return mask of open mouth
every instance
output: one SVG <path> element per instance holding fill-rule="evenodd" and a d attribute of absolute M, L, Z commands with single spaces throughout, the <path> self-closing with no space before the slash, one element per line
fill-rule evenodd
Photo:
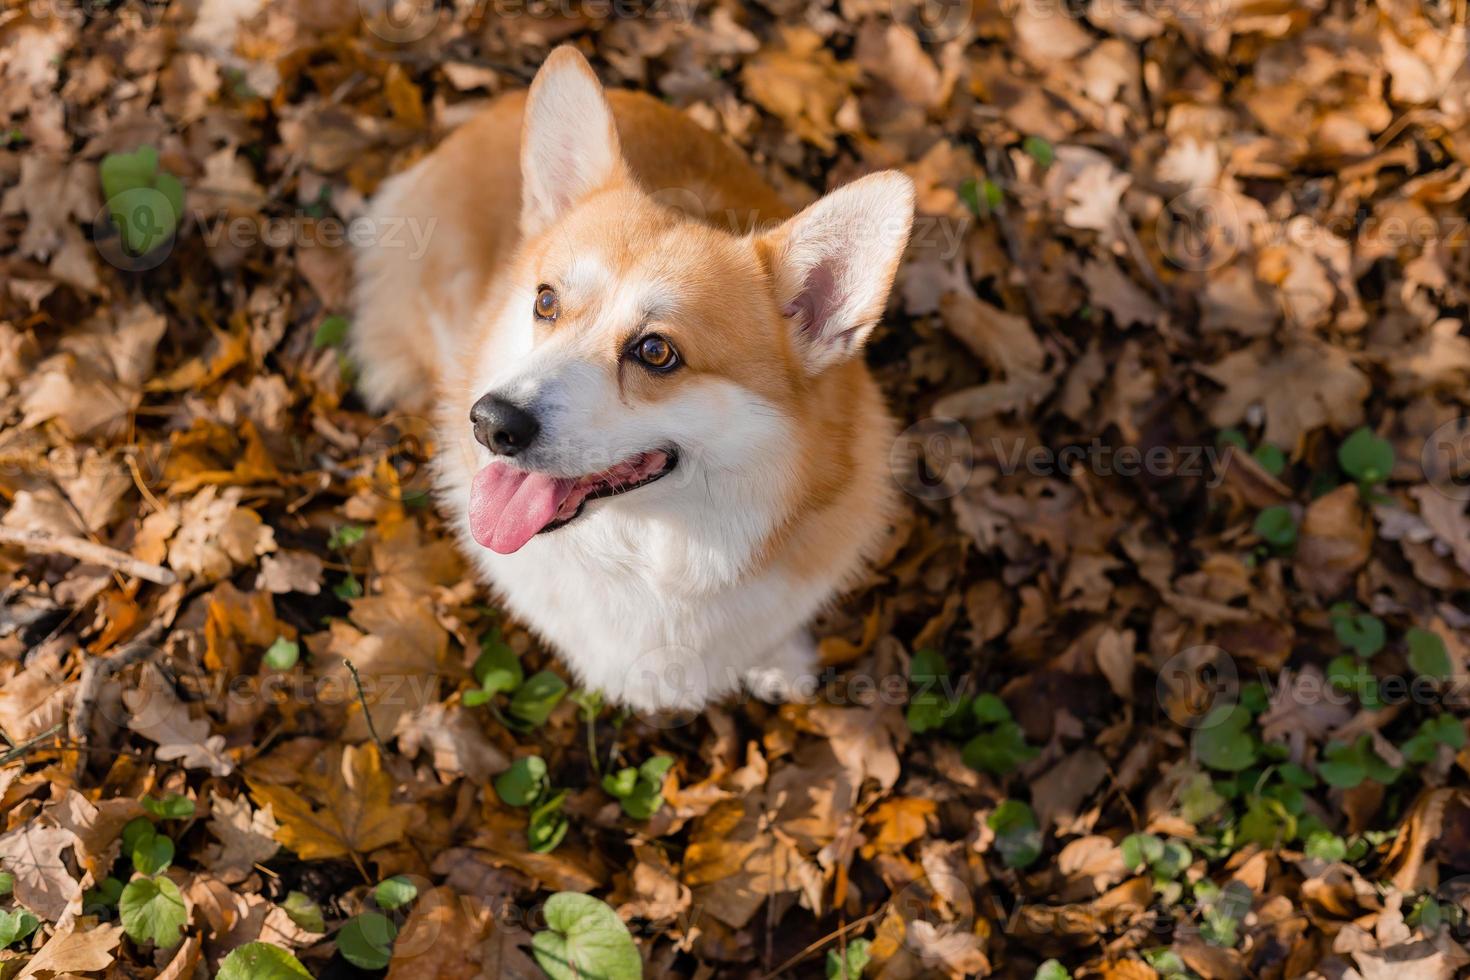
<path fill-rule="evenodd" d="M 629 492 L 656 481 L 669 473 L 677 466 L 678 456 L 671 450 L 655 450 L 638 454 L 602 472 L 584 477 L 575 482 L 570 493 L 558 509 L 553 521 L 537 533 L 544 533 L 566 525 L 578 517 L 588 502 Z"/>
<path fill-rule="evenodd" d="M 678 455 L 672 448 L 643 451 L 605 470 L 577 478 L 564 478 L 522 470 L 503 462 L 491 462 L 477 473 L 471 485 L 469 514 L 471 531 L 477 543 L 501 554 L 514 553 L 536 535 L 565 526 L 582 514 L 589 501 L 623 494 L 652 483 L 671 472 L 678 464 Z"/>

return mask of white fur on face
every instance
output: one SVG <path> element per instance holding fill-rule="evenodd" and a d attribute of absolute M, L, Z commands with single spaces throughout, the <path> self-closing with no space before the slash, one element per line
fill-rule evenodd
<path fill-rule="evenodd" d="M 580 253 L 557 278 L 568 304 L 578 305 L 580 329 L 553 330 L 537 343 L 531 314 L 534 288 L 522 286 L 503 310 L 498 342 L 480 366 L 473 397 L 492 392 L 532 412 L 542 428 L 533 447 L 511 460 L 514 465 L 569 478 L 597 473 L 644 451 L 671 449 L 679 454 L 678 468 L 656 482 L 629 493 L 589 502 L 585 513 L 569 528 L 552 532 L 589 540 L 603 534 L 668 540 L 670 586 L 707 588 L 736 579 L 749 565 L 780 518 L 798 472 L 790 453 L 793 421 L 756 393 L 723 377 L 706 376 L 683 380 L 677 393 L 650 403 L 630 400 L 618 388 L 618 366 L 609 351 L 642 323 L 651 310 L 673 311 L 678 299 L 666 283 L 636 274 L 617 276 L 591 251 Z M 477 446 L 474 467 L 490 461 L 489 451 Z M 646 370 L 635 363 L 623 363 L 621 372 Z"/>

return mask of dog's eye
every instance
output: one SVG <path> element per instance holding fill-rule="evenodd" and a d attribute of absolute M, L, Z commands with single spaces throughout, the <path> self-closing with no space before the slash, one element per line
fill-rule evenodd
<path fill-rule="evenodd" d="M 538 289 L 534 304 L 534 313 L 539 320 L 549 321 L 555 320 L 559 313 L 559 301 L 555 290 L 546 285 L 541 285 Z"/>
<path fill-rule="evenodd" d="M 651 334 L 639 340 L 634 349 L 634 353 L 638 360 L 651 369 L 664 372 L 671 370 L 679 364 L 679 355 L 673 345 L 664 338 L 656 334 Z"/>

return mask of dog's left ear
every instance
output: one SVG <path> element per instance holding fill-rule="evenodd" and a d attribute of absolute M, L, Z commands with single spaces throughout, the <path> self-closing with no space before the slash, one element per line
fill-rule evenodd
<path fill-rule="evenodd" d="M 882 315 L 900 257 L 907 245 L 913 220 L 914 186 L 910 178 L 894 170 L 869 175 L 831 192 L 760 239 L 758 245 L 774 281 L 777 301 L 791 325 L 809 372 L 815 375 L 858 351 Z"/>
<path fill-rule="evenodd" d="M 531 236 L 553 223 L 581 198 L 603 186 L 627 177 L 614 119 L 601 84 L 585 58 L 572 46 L 563 45 L 552 51 L 532 82 L 524 111 L 521 137 L 522 231 Z"/>

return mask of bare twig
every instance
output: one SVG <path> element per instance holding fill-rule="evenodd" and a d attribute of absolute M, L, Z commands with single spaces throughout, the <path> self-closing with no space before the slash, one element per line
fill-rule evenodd
<path fill-rule="evenodd" d="M 47 730 L 22 743 L 16 745 L 11 749 L 0 756 L 0 766 L 3 766 L 23 756 L 40 743 L 62 731 L 63 725 L 59 723 Z"/>
<path fill-rule="evenodd" d="M 70 737 L 77 744 L 78 756 L 75 771 L 78 783 L 83 779 L 89 758 L 89 738 L 92 720 L 104 683 L 123 668 L 147 658 L 157 651 L 156 641 L 162 636 L 167 624 L 161 621 L 155 623 L 111 656 L 92 658 L 85 664 L 73 703 L 70 720 Z"/>
<path fill-rule="evenodd" d="M 783 963 L 775 970 L 764 975 L 760 980 L 774 980 L 799 963 L 819 952 L 829 943 L 836 940 L 845 942 L 847 935 L 862 928 L 888 911 L 890 902 L 871 913 L 844 925 L 825 936 L 813 942 Z"/>
<path fill-rule="evenodd" d="M 366 698 L 359 672 L 351 660 L 343 660 L 353 679 L 369 732 L 384 758 L 388 755 L 387 747 L 377 732 Z"/>
<path fill-rule="evenodd" d="M 124 552 L 77 537 L 57 535 L 46 531 L 0 527 L 0 544 L 17 547 L 34 554 L 61 555 L 88 563 L 102 565 L 143 580 L 166 586 L 176 584 L 177 578 L 172 571 L 159 565 L 142 561 Z"/>

